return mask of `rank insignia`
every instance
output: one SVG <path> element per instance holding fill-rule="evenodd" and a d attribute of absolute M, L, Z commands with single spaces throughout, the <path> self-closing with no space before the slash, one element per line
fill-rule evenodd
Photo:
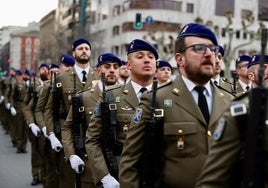
<path fill-rule="evenodd" d="M 215 131 L 213 135 L 214 140 L 219 140 L 221 137 L 225 126 L 226 122 L 224 118 L 221 118 L 219 121 Z"/>
<path fill-rule="evenodd" d="M 141 119 L 142 113 L 142 109 L 141 108 L 137 108 L 133 117 L 133 122 L 135 123 L 139 123 L 139 122 Z"/>
<path fill-rule="evenodd" d="M 120 96 L 118 96 L 115 98 L 115 102 L 118 103 L 120 102 Z"/>
<path fill-rule="evenodd" d="M 93 111 L 93 115 L 96 116 L 100 115 L 99 114 L 100 108 L 99 103 L 97 103 Z"/>
<path fill-rule="evenodd" d="M 164 100 L 164 106 L 167 108 L 171 108 L 172 106 L 172 100 L 168 99 Z"/>

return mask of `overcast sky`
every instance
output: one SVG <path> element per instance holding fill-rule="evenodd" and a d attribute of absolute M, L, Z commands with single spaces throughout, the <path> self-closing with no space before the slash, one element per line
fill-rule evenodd
<path fill-rule="evenodd" d="M 39 22 L 42 17 L 43 17 L 52 10 L 56 9 L 58 0 L 14 0 L 16 1 L 10 0 L 8 0 L 4 2 L 3 1 L 1 6 L 0 7 L 0 28 L 11 25 L 12 26 L 26 26 L 31 22 L 36 21 L 34 22 Z"/>

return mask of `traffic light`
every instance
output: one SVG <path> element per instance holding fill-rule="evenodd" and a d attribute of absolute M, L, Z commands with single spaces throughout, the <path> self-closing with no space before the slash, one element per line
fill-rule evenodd
<path fill-rule="evenodd" d="M 141 29 L 143 26 L 142 17 L 141 13 L 136 13 L 136 16 L 134 24 L 134 28 L 137 29 Z"/>

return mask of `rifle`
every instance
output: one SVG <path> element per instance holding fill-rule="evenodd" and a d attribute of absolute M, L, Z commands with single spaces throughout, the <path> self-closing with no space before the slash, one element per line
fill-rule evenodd
<path fill-rule="evenodd" d="M 105 73 L 101 73 L 101 78 L 103 86 L 103 90 L 102 94 L 103 100 L 100 104 L 100 108 L 102 116 L 101 121 L 102 119 L 101 125 L 102 123 L 101 142 L 101 146 L 104 157 L 108 168 L 111 175 L 117 179 L 118 179 L 118 175 L 119 165 L 115 155 L 116 154 L 120 155 L 119 152 L 122 151 L 122 145 L 117 142 L 116 139 L 116 122 L 111 122 L 110 119 L 110 112 L 111 108 L 115 109 L 115 106 L 112 107 L 112 104 L 109 104 L 107 96 L 107 92 L 105 89 Z"/>
<path fill-rule="evenodd" d="M 244 188 L 264 188 L 265 186 L 266 175 L 265 166 L 265 162 L 266 158 L 264 149 L 265 143 L 265 128 L 267 102 L 268 91 L 263 84 L 264 65 L 264 58 L 265 50 L 267 39 L 267 29 L 262 29 L 261 52 L 261 59 L 259 68 L 258 72 L 258 76 L 259 82 L 257 87 L 252 89 L 249 96 L 249 114 L 250 112 L 249 118 L 246 135 L 245 146 L 244 176 Z"/>
<path fill-rule="evenodd" d="M 233 94 L 236 95 L 236 82 L 237 82 L 239 77 L 238 76 L 236 72 L 234 71 L 232 71 L 233 84 L 232 91 Z"/>
<path fill-rule="evenodd" d="M 53 100 L 53 116 L 54 132 L 56 137 L 61 141 L 61 134 L 60 117 L 60 112 L 59 114 L 60 106 L 60 98 L 57 86 L 56 78 L 57 74 L 55 71 L 54 76 L 54 85 L 53 83 L 51 89 Z M 56 174 L 59 174 L 59 163 L 60 157 L 59 152 L 56 152 Z"/>
<path fill-rule="evenodd" d="M 144 142 L 143 151 L 141 158 L 139 162 L 140 180 L 140 187 L 145 188 L 157 188 L 164 187 L 164 183 L 162 179 L 162 175 L 161 173 L 163 165 L 163 119 L 164 113 L 163 109 L 156 109 L 157 105 L 156 101 L 157 81 L 155 77 L 153 81 L 152 93 L 150 95 L 152 101 L 151 116 L 147 121 L 145 128 Z"/>
<path fill-rule="evenodd" d="M 76 90 L 76 75 L 74 72 L 73 76 L 74 88 L 74 94 L 72 98 L 72 114 L 73 124 L 72 128 L 74 143 L 74 147 L 76 155 L 77 155 L 82 159 L 84 158 L 86 153 L 85 148 L 84 140 L 81 138 L 80 133 L 80 129 L 81 115 L 79 109 L 80 105 L 81 107 L 79 97 L 75 95 L 77 91 Z M 79 165 L 79 173 L 76 173 L 76 188 L 80 188 L 81 186 L 80 174 L 83 171 L 83 165 Z"/>

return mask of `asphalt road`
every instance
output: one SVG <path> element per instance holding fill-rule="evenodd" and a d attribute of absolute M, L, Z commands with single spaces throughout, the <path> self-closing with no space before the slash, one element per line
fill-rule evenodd
<path fill-rule="evenodd" d="M 30 156 L 31 150 L 30 145 L 28 142 L 27 147 L 27 153 L 25 154 L 17 154 L 16 152 L 16 148 L 13 147 L 9 135 L 4 134 L 4 129 L 3 131 L 2 126 L 0 126 L 0 187 L 3 188 L 39 188 L 44 187 L 40 184 L 36 186 L 31 186 L 32 177 L 31 176 L 31 169 Z"/>

